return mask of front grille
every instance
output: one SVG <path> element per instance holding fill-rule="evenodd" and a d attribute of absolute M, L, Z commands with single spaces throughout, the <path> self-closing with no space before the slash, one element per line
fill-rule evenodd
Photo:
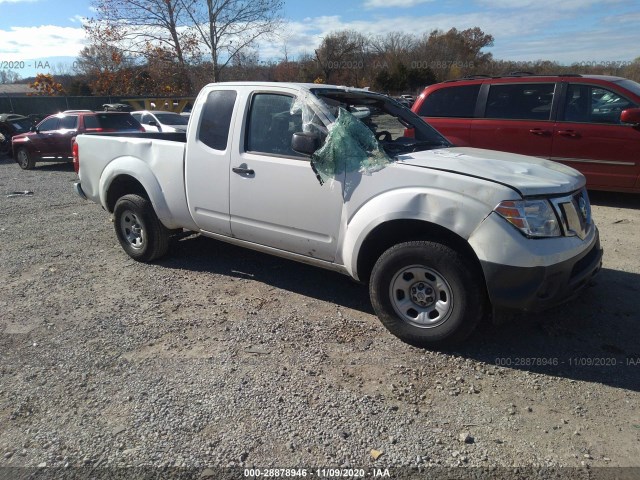
<path fill-rule="evenodd" d="M 577 236 L 582 239 L 586 238 L 592 225 L 591 210 L 587 192 L 585 188 L 574 194 L 566 197 L 552 199 L 552 202 L 564 228 L 564 232 L 566 236 Z"/>

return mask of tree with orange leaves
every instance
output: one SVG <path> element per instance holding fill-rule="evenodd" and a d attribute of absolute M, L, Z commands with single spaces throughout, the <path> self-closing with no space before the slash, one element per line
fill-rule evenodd
<path fill-rule="evenodd" d="M 39 73 L 33 82 L 28 85 L 35 92 L 27 94 L 30 96 L 47 96 L 66 95 L 63 86 L 54 79 L 53 75 L 47 74 Z"/>

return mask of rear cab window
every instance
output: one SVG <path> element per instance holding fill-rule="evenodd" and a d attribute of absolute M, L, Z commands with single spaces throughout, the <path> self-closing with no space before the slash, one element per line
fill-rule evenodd
<path fill-rule="evenodd" d="M 222 151 L 226 150 L 230 128 L 231 120 L 236 100 L 237 94 L 236 90 L 214 90 L 208 94 L 200 119 L 200 122 L 197 133 L 197 140 L 203 143 L 207 146 L 213 149 Z"/>

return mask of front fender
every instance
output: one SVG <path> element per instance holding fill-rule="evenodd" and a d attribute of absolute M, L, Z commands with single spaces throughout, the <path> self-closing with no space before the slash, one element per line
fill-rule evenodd
<path fill-rule="evenodd" d="M 33 153 L 28 137 L 19 137 L 15 136 L 9 139 L 11 143 L 11 147 L 14 159 L 18 148 L 22 147 L 22 146 L 26 147 L 29 152 Z"/>
<path fill-rule="evenodd" d="M 448 190 L 412 187 L 385 192 L 371 199 L 357 210 L 349 220 L 341 251 L 343 263 L 352 277 L 358 278 L 357 266 L 359 253 L 366 238 L 376 227 L 393 220 L 415 220 L 436 224 L 447 229 L 467 240 L 477 227 L 489 214 L 493 207 L 471 195 Z"/>
<path fill-rule="evenodd" d="M 103 207 L 108 211 L 107 195 L 110 187 L 114 180 L 121 175 L 125 175 L 133 178 L 139 182 L 145 190 L 159 219 L 167 228 L 171 229 L 180 227 L 175 221 L 164 196 L 162 188 L 157 178 L 148 164 L 140 159 L 133 156 L 123 156 L 112 160 L 105 168 L 100 178 L 99 186 L 100 202 Z"/>

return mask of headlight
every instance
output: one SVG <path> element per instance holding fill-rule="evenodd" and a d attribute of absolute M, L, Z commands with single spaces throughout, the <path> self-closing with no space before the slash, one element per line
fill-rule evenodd
<path fill-rule="evenodd" d="M 516 201 L 502 201 L 494 210 L 510 223 L 517 228 L 524 234 L 531 237 L 556 237 L 562 235 L 560 227 L 556 216 L 550 203 L 546 200 L 520 200 Z"/>

